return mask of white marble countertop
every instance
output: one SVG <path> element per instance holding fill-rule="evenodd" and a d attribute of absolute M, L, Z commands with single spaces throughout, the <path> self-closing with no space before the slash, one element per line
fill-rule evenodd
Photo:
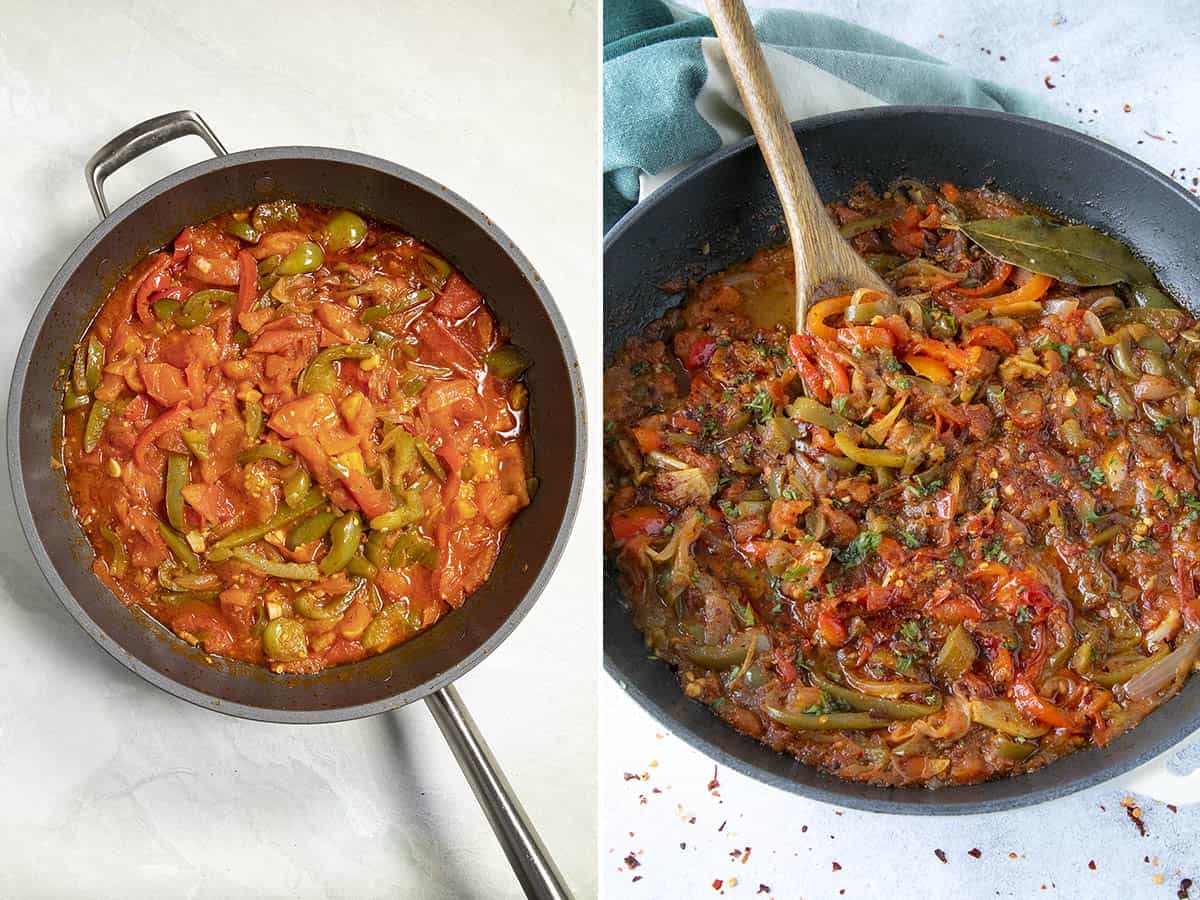
<path fill-rule="evenodd" d="M 143 118 L 184 107 L 198 109 L 231 150 L 288 143 L 354 148 L 403 163 L 453 188 L 494 218 L 531 259 L 553 291 L 573 334 L 593 401 L 599 394 L 598 203 L 594 0 L 334 4 L 302 0 L 233 5 L 96 2 L 68 4 L 0 3 L 0 259 L 0 312 L 10 324 L 0 333 L 0 391 L 5 397 L 23 324 L 55 271 L 96 222 L 81 170 L 89 154 L 114 135 Z M 63 611 L 44 583 L 18 529 L 7 484 L 0 491 L 0 833 L 0 896 L 21 898 L 516 897 L 520 891 L 477 805 L 426 710 L 419 705 L 370 720 L 319 727 L 289 727 L 239 721 L 190 706 L 150 687 L 106 656 Z M 543 598 L 499 650 L 460 682 L 461 692 L 573 889 L 582 897 L 596 894 L 595 819 L 597 504 L 586 498 L 579 528 Z M 191 137 L 145 156 L 109 181 L 113 201 L 208 153 Z"/>
<path fill-rule="evenodd" d="M 1129 778 L 1053 803 L 991 816 L 909 819 L 840 809 L 781 792 L 721 767 L 714 775 L 714 764 L 649 717 L 606 676 L 601 683 L 601 728 L 607 738 L 601 749 L 601 885 L 605 897 L 703 896 L 814 898 L 903 896 L 1006 897 L 1176 897 L 1184 877 L 1197 880 L 1191 896 L 1200 896 L 1200 806 L 1168 805 L 1141 794 L 1131 795 Z M 975 74 L 1040 93 L 1060 109 L 1067 121 L 1138 156 L 1192 189 L 1200 172 L 1200 128 L 1194 92 L 1200 83 L 1200 7 L 1190 1 L 1095 4 L 1081 0 L 1024 2 L 932 0 L 903 9 L 870 0 L 795 0 L 759 4 L 819 10 L 882 31 Z M 1193 743 L 1170 763 L 1173 770 L 1186 773 L 1200 765 L 1200 746 Z M 1140 836 L 1122 803 L 1128 797 L 1140 810 L 1147 834 Z"/>

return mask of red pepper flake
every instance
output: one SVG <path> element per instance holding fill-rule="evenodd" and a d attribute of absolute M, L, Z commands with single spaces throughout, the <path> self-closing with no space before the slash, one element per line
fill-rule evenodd
<path fill-rule="evenodd" d="M 837 861 L 832 861 L 832 871 L 836 872 L 841 871 L 842 867 Z"/>
<path fill-rule="evenodd" d="M 1055 89 L 1056 85 L 1052 82 L 1050 74 L 1044 77 L 1044 84 L 1047 89 Z"/>
<path fill-rule="evenodd" d="M 944 864 L 948 863 L 947 855 L 946 855 L 945 851 L 939 848 L 934 850 L 934 855 Z"/>
<path fill-rule="evenodd" d="M 1141 836 L 1145 838 L 1147 831 L 1144 823 L 1142 820 L 1142 810 L 1134 802 L 1131 797 L 1126 797 L 1121 802 L 1129 819 L 1138 829 Z"/>
<path fill-rule="evenodd" d="M 750 857 L 752 850 L 750 847 L 746 847 L 741 861 L 744 866 Z"/>
<path fill-rule="evenodd" d="M 1178 808 L 1176 805 L 1167 803 L 1166 806 L 1172 813 L 1178 813 Z M 1200 184 L 1200 178 L 1194 178 L 1193 181 L 1194 184 Z"/>
<path fill-rule="evenodd" d="M 643 876 L 639 875 L 638 875 L 633 876 L 631 880 L 634 884 L 635 883 L 641 880 Z"/>
<path fill-rule="evenodd" d="M 1060 56 L 1056 54 L 1049 57 L 1049 61 L 1051 62 L 1055 62 L 1056 63 L 1060 61 Z"/>
<path fill-rule="evenodd" d="M 1167 139 L 1163 136 L 1146 131 L 1142 132 L 1152 139 L 1160 141 L 1164 141 Z"/>
<path fill-rule="evenodd" d="M 1123 107 L 1123 111 L 1126 113 L 1130 113 L 1132 108 L 1130 104 L 1126 103 Z"/>
<path fill-rule="evenodd" d="M 714 879 L 712 883 L 712 887 L 714 891 L 719 891 L 723 885 L 723 879 Z"/>
<path fill-rule="evenodd" d="M 641 780 L 639 775 L 628 772 L 623 773 L 623 779 L 627 782 L 633 780 Z"/>
<path fill-rule="evenodd" d="M 718 789 L 720 786 L 718 779 L 718 771 L 716 766 L 714 766 L 714 773 L 713 778 L 708 782 L 707 788 L 710 792 Z"/>
<path fill-rule="evenodd" d="M 1094 860 L 1089 860 L 1088 868 L 1093 871 L 1097 869 L 1097 866 Z"/>
<path fill-rule="evenodd" d="M 641 864 L 641 863 L 632 852 L 625 857 L 624 862 L 629 869 L 637 869 Z"/>
<path fill-rule="evenodd" d="M 973 858 L 978 859 L 982 857 L 982 852 L 977 848 L 973 848 L 968 851 L 968 855 L 972 856 Z"/>
<path fill-rule="evenodd" d="M 771 892 L 771 888 L 767 885 L 759 883 L 761 884 L 758 887 L 757 894 L 761 894 L 765 893 L 769 894 Z"/>
<path fill-rule="evenodd" d="M 1193 883 L 1191 878 L 1182 878 L 1179 889 L 1177 893 L 1178 900 L 1187 900 L 1190 896 L 1190 889 Z"/>

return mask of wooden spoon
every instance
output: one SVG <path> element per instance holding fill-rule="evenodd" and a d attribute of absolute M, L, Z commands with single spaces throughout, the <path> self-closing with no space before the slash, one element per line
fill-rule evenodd
<path fill-rule="evenodd" d="M 890 295 L 892 291 L 840 234 L 819 196 L 782 105 L 749 16 L 741 0 L 706 0 L 710 15 L 782 205 L 794 253 L 796 289 L 796 333 L 803 333 L 809 304 L 836 294 L 848 294 L 859 288 L 875 289 Z"/>

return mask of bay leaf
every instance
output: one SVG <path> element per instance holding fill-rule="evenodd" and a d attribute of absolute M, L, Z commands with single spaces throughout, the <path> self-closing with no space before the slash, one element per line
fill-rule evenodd
<path fill-rule="evenodd" d="M 1126 282 L 1132 284 L 1154 284 L 1154 274 L 1124 244 L 1085 225 L 1059 225 L 1031 216 L 1016 216 L 996 219 L 981 219 L 963 223 L 960 227 L 963 233 L 990 254 L 1016 266 L 1072 284 L 1083 286 L 1098 286 Z"/>

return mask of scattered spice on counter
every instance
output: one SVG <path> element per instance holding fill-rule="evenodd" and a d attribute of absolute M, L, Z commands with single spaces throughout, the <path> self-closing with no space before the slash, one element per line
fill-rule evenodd
<path fill-rule="evenodd" d="M 1179 889 L 1177 893 L 1178 900 L 1188 900 L 1190 897 L 1190 889 L 1193 883 L 1191 878 L 1183 878 L 1180 883 Z"/>
<path fill-rule="evenodd" d="M 1145 837 L 1147 833 L 1146 827 L 1142 817 L 1142 811 L 1140 807 L 1136 805 L 1132 798 L 1128 796 L 1121 800 L 1121 805 L 1125 810 L 1128 817 L 1138 829 L 1141 836 Z"/>
<path fill-rule="evenodd" d="M 628 772 L 625 772 L 623 776 L 623 780 L 627 782 L 633 780 L 642 780 L 640 776 L 636 774 Z"/>
<path fill-rule="evenodd" d="M 1005 55 L 1001 55 L 998 57 L 999 61 L 1003 62 L 1007 60 Z"/>
<path fill-rule="evenodd" d="M 624 862 L 629 869 L 635 869 L 637 868 L 642 864 L 632 852 L 625 857 Z"/>
<path fill-rule="evenodd" d="M 717 832 L 723 832 L 727 824 L 727 820 L 722 822 L 722 823 L 717 830 L 719 831 Z"/>
<path fill-rule="evenodd" d="M 837 861 L 832 861 L 832 871 L 835 872 L 841 871 L 842 867 Z"/>
<path fill-rule="evenodd" d="M 1126 113 L 1130 113 L 1132 108 L 1130 104 L 1126 103 L 1123 107 L 1123 111 Z"/>
<path fill-rule="evenodd" d="M 982 857 L 982 852 L 977 848 L 973 848 L 968 851 L 968 855 L 972 856 L 973 858 L 978 859 Z"/>
<path fill-rule="evenodd" d="M 1178 807 L 1174 804 L 1167 803 L 1166 806 L 1172 813 L 1178 813 Z M 1200 181 L 1200 179 L 1194 179 L 1193 178 L 1194 182 Z"/>
<path fill-rule="evenodd" d="M 757 894 L 770 893 L 771 889 L 768 885 L 760 883 L 758 887 Z M 1186 896 L 1185 894 L 1180 896 Z"/>
<path fill-rule="evenodd" d="M 1056 54 L 1049 57 L 1049 61 L 1056 63 L 1060 61 L 1060 56 Z"/>
<path fill-rule="evenodd" d="M 1164 141 L 1167 139 L 1163 136 L 1146 131 L 1142 132 L 1152 139 L 1160 141 Z"/>
<path fill-rule="evenodd" d="M 714 766 L 714 773 L 713 778 L 708 782 L 707 789 L 711 792 L 717 790 L 720 786 L 718 778 L 718 771 L 716 766 Z"/>
<path fill-rule="evenodd" d="M 1050 74 L 1044 77 L 1044 83 L 1047 89 L 1055 89 L 1056 85 L 1052 82 Z"/>
<path fill-rule="evenodd" d="M 715 891 L 720 891 L 724 883 L 722 879 L 713 879 L 712 886 Z"/>
<path fill-rule="evenodd" d="M 938 848 L 933 851 L 935 856 L 944 864 L 948 863 L 947 855 L 944 850 Z"/>
<path fill-rule="evenodd" d="M 1097 866 L 1094 860 L 1089 860 L 1088 864 L 1088 868 L 1093 871 L 1097 869 Z"/>

